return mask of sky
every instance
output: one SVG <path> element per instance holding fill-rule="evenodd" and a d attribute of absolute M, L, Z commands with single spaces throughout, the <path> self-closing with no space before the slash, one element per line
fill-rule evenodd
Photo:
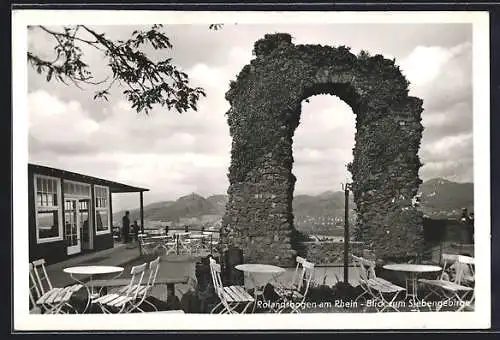
<path fill-rule="evenodd" d="M 198 102 L 198 112 L 191 111 L 182 114 L 157 106 L 148 116 L 136 113 L 117 87 L 107 101 L 93 99 L 94 87 L 79 88 L 47 80 L 28 66 L 28 106 L 29 162 L 59 168 L 151 189 L 144 196 L 145 204 L 165 200 L 173 200 L 193 192 L 206 196 L 226 193 L 228 186 L 227 174 L 230 161 L 231 138 L 225 115 L 230 106 L 223 96 L 229 87 L 229 83 L 252 58 L 253 43 L 267 33 L 284 32 L 291 33 L 294 44 L 346 45 L 356 54 L 361 50 L 395 59 L 410 83 L 410 95 L 422 98 L 424 110 L 422 114 L 424 129 L 419 155 L 423 164 L 419 176 L 424 180 L 439 177 L 458 182 L 473 182 L 472 87 L 472 24 L 349 24 L 291 24 L 269 25 L 227 24 L 219 31 L 208 30 L 208 25 L 169 25 L 164 28 L 173 45 L 172 50 L 149 54 L 154 58 L 173 58 L 173 62 L 188 74 L 193 85 L 203 87 L 208 95 Z M 297 178 L 295 194 L 317 194 L 329 190 L 338 191 L 349 176 L 345 166 L 352 158 L 355 130 L 355 118 L 350 107 L 338 97 L 323 95 L 309 98 L 302 106 L 301 122 L 295 133 L 293 150 L 295 161 L 293 171 Z M 28 50 L 47 57 L 52 55 L 55 41 L 37 28 L 28 30 Z M 104 79 L 108 74 L 98 51 L 84 49 L 85 57 L 97 79 Z M 113 196 L 113 211 L 138 207 L 139 194 L 121 194 Z M 137 26 L 92 26 L 113 38 L 127 38 Z"/>

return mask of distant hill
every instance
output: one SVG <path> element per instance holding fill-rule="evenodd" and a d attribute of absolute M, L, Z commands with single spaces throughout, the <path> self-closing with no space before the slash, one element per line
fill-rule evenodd
<path fill-rule="evenodd" d="M 226 195 L 221 194 L 219 195 L 213 195 L 206 198 L 206 200 L 212 204 L 215 208 L 219 214 L 223 215 L 224 214 L 226 205 L 228 201 L 228 196 Z"/>
<path fill-rule="evenodd" d="M 449 181 L 441 178 L 437 178 L 425 182 L 420 186 L 421 199 L 420 199 L 423 213 L 431 217 L 458 217 L 462 208 L 467 208 L 469 212 L 474 212 L 474 187 L 473 183 L 460 183 Z"/>
<path fill-rule="evenodd" d="M 312 216 L 316 217 L 329 216 L 344 216 L 344 201 L 345 193 L 340 191 L 336 192 L 328 191 L 316 196 L 306 195 L 296 195 L 292 203 L 293 208 L 293 212 L 296 217 L 305 216 Z M 349 203 L 351 210 L 355 207 L 352 192 L 349 197 L 350 199 Z"/>
<path fill-rule="evenodd" d="M 419 190 L 421 197 L 421 208 L 426 216 L 441 218 L 455 218 L 459 216 L 461 208 L 466 208 L 470 211 L 474 211 L 473 198 L 473 183 L 459 183 L 437 178 L 423 183 Z M 213 195 L 206 198 L 194 193 L 181 197 L 175 201 L 165 201 L 149 204 L 144 207 L 144 219 L 151 221 L 179 221 L 183 219 L 202 220 L 206 217 L 223 216 L 228 199 L 228 195 Z M 293 198 L 293 212 L 297 223 L 309 217 L 320 218 L 329 218 L 333 217 L 343 219 L 344 215 L 344 191 L 326 191 L 318 195 L 298 195 Z M 131 220 L 139 219 L 139 209 L 130 210 Z M 118 224 L 123 214 L 123 210 L 114 214 L 113 218 Z M 354 212 L 355 206 L 352 193 L 350 199 L 350 215 Z"/>
<path fill-rule="evenodd" d="M 145 220 L 158 221 L 173 221 L 177 222 L 184 218 L 199 218 L 205 215 L 220 215 L 222 214 L 220 206 L 215 203 L 216 199 L 208 200 L 198 194 L 192 193 L 192 194 L 184 196 L 175 201 L 171 201 L 157 202 L 150 204 L 144 206 L 144 216 Z M 140 214 L 139 209 L 131 210 L 130 211 L 131 220 L 140 219 Z M 114 214 L 113 219 L 119 222 L 124 213 L 123 211 Z"/>

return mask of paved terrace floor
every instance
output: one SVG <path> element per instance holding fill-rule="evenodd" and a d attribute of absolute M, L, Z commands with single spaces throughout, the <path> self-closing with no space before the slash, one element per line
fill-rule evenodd
<path fill-rule="evenodd" d="M 135 265 L 141 264 L 154 258 L 154 256 L 141 256 L 138 248 L 136 244 L 116 244 L 113 248 L 91 254 L 81 255 L 71 259 L 48 266 L 47 269 L 48 274 L 54 286 L 59 287 L 74 283 L 69 274 L 63 272 L 64 268 L 83 265 L 103 265 L 120 266 L 124 267 L 122 278 L 130 277 L 130 269 Z M 187 276 L 195 277 L 195 264 L 198 258 L 187 256 L 181 256 L 172 255 L 161 257 L 160 267 L 158 275 L 158 281 Z M 343 280 L 343 267 L 316 267 L 315 272 L 315 279 L 318 283 L 332 286 L 337 282 Z M 348 308 L 333 306 L 328 307 L 324 306 L 320 308 L 309 308 L 302 312 L 321 312 L 325 313 L 358 312 L 362 311 L 361 305 Z M 254 276 L 254 280 L 245 277 L 245 286 L 250 289 L 253 288 L 253 282 L 260 284 L 264 284 L 270 280 L 269 276 L 266 275 L 262 276 Z M 165 302 L 166 294 L 165 286 L 160 285 L 154 288 L 151 295 Z M 275 279 L 282 283 L 291 281 L 295 268 L 287 268 L 285 272 Z M 354 286 L 358 285 L 359 278 L 353 268 L 349 268 L 349 283 Z M 189 287 L 178 283 L 176 295 L 181 298 L 180 293 Z"/>
<path fill-rule="evenodd" d="M 95 265 L 118 266 L 124 267 L 123 278 L 130 277 L 130 270 L 132 266 L 144 263 L 148 258 L 141 257 L 138 246 L 134 243 L 128 244 L 117 243 L 113 248 L 89 254 L 80 255 L 70 259 L 47 266 L 47 272 L 54 286 L 59 287 L 74 283 L 69 274 L 63 272 L 64 268 L 75 266 Z M 190 256 L 182 256 L 170 255 L 161 257 L 160 269 L 158 275 L 158 280 L 177 278 L 185 276 L 195 277 L 195 264 L 198 258 Z M 317 267 L 315 271 L 315 278 L 319 283 L 323 283 L 330 286 L 334 285 L 338 280 L 343 280 L 343 267 Z M 286 272 L 279 276 L 277 280 L 283 283 L 292 279 L 295 268 L 287 268 Z M 349 268 L 349 284 L 356 286 L 359 278 L 353 268 Z M 253 279 L 259 284 L 264 283 L 269 280 L 269 276 L 257 276 Z M 252 288 L 252 281 L 246 276 L 245 281 L 245 287 Z"/>
<path fill-rule="evenodd" d="M 101 265 L 112 266 L 123 266 L 136 259 L 140 256 L 139 250 L 137 246 L 133 244 L 114 244 L 116 245 L 112 248 L 88 254 L 76 256 L 67 260 L 47 266 L 47 273 L 54 287 L 62 287 L 74 283 L 73 279 L 66 273 L 62 269 L 74 266 Z"/>

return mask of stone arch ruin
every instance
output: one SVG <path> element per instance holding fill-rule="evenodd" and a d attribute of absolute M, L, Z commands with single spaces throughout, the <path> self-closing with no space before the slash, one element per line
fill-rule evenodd
<path fill-rule="evenodd" d="M 393 60 L 389 60 L 380 55 L 371 56 L 363 52 L 356 56 L 343 46 L 335 47 L 316 45 L 294 45 L 289 34 L 267 34 L 254 45 L 254 59 L 242 69 L 226 94 L 231 107 L 226 115 L 233 140 L 229 173 L 229 199 L 223 221 L 221 237 L 226 244 L 242 249 L 246 263 L 255 261 L 280 265 L 292 265 L 297 252 L 294 237 L 292 202 L 296 178 L 293 174 L 292 138 L 300 120 L 302 100 L 314 95 L 323 94 L 335 95 L 350 105 L 356 117 L 356 130 L 353 162 L 348 167 L 353 179 L 352 189 L 356 208 L 358 237 L 381 258 L 407 256 L 418 253 L 422 243 L 422 213 L 412 206 L 411 201 L 416 194 L 421 181 L 418 174 L 421 164 L 418 154 L 423 128 L 421 122 L 422 100 L 408 95 L 408 83 Z"/>

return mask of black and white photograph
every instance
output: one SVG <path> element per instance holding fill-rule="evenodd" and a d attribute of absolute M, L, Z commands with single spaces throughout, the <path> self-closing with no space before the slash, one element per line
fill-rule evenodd
<path fill-rule="evenodd" d="M 490 328 L 490 283 L 489 18 L 487 12 L 240 12 L 13 10 L 13 44 L 14 328 L 21 330 L 93 330 L 298 329 L 465 329 Z"/>

